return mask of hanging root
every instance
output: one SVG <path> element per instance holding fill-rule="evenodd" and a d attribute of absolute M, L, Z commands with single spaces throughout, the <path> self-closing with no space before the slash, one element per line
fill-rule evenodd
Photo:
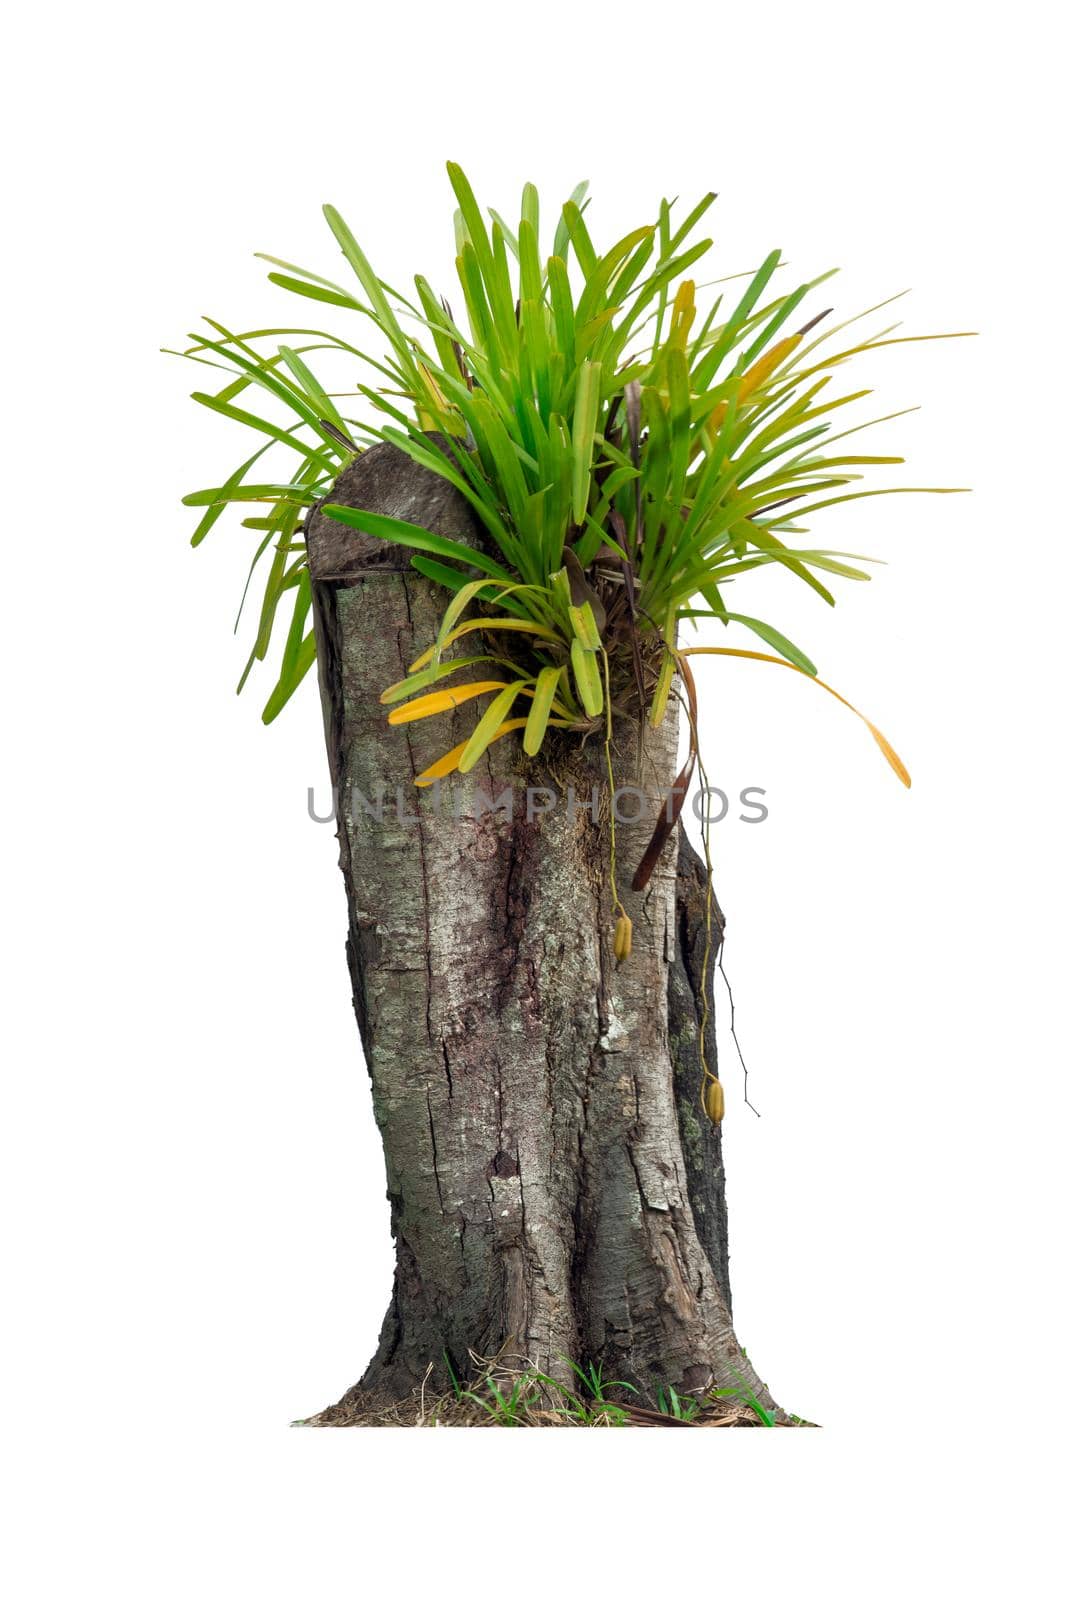
<path fill-rule="evenodd" d="M 614 910 L 617 916 L 613 942 L 614 955 L 617 963 L 621 963 L 632 952 L 633 924 L 619 898 L 617 876 L 616 844 L 615 791 L 611 751 L 612 721 L 610 678 L 607 652 L 602 648 L 604 679 L 605 725 L 605 752 L 609 801 L 609 878 Z"/>
<path fill-rule="evenodd" d="M 712 1071 L 707 1059 L 706 1040 L 709 1012 L 708 978 L 713 918 L 719 928 L 721 947 L 724 930 L 713 891 L 713 872 L 711 852 L 711 828 L 706 805 L 701 804 L 701 839 L 706 872 L 705 941 L 702 956 L 700 982 L 699 1055 L 702 1071 L 702 1106 L 710 1121 L 716 1126 L 722 1121 L 725 1111 L 725 1098 L 722 1085 L 717 1075 Z M 692 720 L 692 735 L 697 754 L 697 761 L 703 796 L 708 793 L 708 777 L 700 752 L 696 723 L 696 705 Z"/>

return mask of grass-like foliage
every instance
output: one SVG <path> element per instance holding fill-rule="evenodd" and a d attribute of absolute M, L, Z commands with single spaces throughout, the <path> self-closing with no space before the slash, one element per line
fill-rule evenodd
<path fill-rule="evenodd" d="M 814 664 L 779 629 L 728 604 L 723 587 L 764 566 L 780 565 L 833 605 L 826 578 L 865 579 L 857 559 L 814 545 L 797 519 L 872 494 L 954 491 L 854 486 L 862 468 L 896 465 L 901 457 L 855 453 L 842 442 L 872 422 L 836 429 L 837 414 L 871 392 L 828 393 L 833 374 L 856 355 L 906 341 L 890 327 L 859 337 L 851 331 L 859 316 L 828 326 L 805 302 L 832 273 L 776 293 L 780 253 L 775 249 L 751 276 L 719 288 L 702 314 L 693 273 L 713 242 L 694 235 L 715 197 L 708 193 L 682 218 L 663 200 L 655 218 L 602 251 L 588 232 L 584 183 L 563 206 L 546 256 L 538 191 L 526 185 L 517 227 L 480 209 L 462 170 L 450 163 L 463 319 L 418 275 L 411 300 L 379 279 L 343 218 L 329 205 L 324 214 L 353 277 L 347 286 L 270 257 L 272 281 L 297 295 L 353 314 L 354 326 L 373 324 L 372 353 L 335 334 L 297 326 L 233 333 L 216 322 L 182 354 L 230 373 L 222 390 L 193 398 L 259 435 L 259 448 L 221 485 L 189 494 L 185 503 L 204 509 L 192 541 L 200 544 L 229 504 L 266 506 L 244 522 L 261 536 L 252 567 L 272 551 L 251 664 L 265 657 L 281 604 L 291 597 L 291 618 L 279 679 L 263 715 L 271 721 L 314 660 L 309 583 L 300 532 L 304 516 L 364 442 L 385 438 L 454 485 L 473 506 L 488 538 L 480 553 L 392 519 L 337 507 L 332 516 L 414 549 L 413 566 L 457 593 L 440 636 L 386 698 L 396 722 L 441 709 L 424 691 L 455 672 L 491 659 L 507 678 L 477 688 L 492 699 L 478 730 L 452 764 L 466 770 L 508 721 L 522 725 L 527 751 L 537 750 L 549 723 L 585 732 L 604 715 L 603 666 L 617 684 L 617 707 L 640 688 L 655 721 L 664 709 L 679 622 L 702 617 L 743 626 L 785 662 L 814 677 Z M 315 376 L 310 358 L 325 350 L 352 360 L 361 415 L 349 416 Z M 475 661 L 441 659 L 469 631 L 491 639 L 495 655 Z M 290 454 L 288 481 L 251 481 L 263 456 L 277 447 Z M 289 418 L 274 420 L 235 403 L 258 393 L 288 408 Z M 659 661 L 655 691 L 642 670 L 650 657 Z M 475 687 L 477 680 L 446 692 L 449 705 Z M 477 599 L 479 617 L 463 617 Z"/>

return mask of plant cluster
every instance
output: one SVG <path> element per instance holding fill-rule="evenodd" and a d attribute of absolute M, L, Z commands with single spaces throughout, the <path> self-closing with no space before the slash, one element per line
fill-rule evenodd
<path fill-rule="evenodd" d="M 460 167 L 450 164 L 464 321 L 417 275 L 414 302 L 378 278 L 343 218 L 329 205 L 325 216 L 356 281 L 354 290 L 271 256 L 271 281 L 304 298 L 344 309 L 370 322 L 387 348 L 378 356 L 324 330 L 294 327 L 232 333 L 215 321 L 181 354 L 232 373 L 222 390 L 192 398 L 267 439 L 223 484 L 184 497 L 204 511 L 192 540 L 199 545 L 230 503 L 264 502 L 270 509 L 243 522 L 261 535 L 252 568 L 272 549 L 250 667 L 266 656 L 279 607 L 288 595 L 293 603 L 282 667 L 263 719 L 275 717 L 315 658 L 302 521 L 364 441 L 386 439 L 454 485 L 474 507 L 491 548 L 478 552 L 394 519 L 327 505 L 332 517 L 412 548 L 414 568 L 456 593 L 441 633 L 386 702 L 407 700 L 453 673 L 490 659 L 509 677 L 480 687 L 492 704 L 454 766 L 467 770 L 523 698 L 524 747 L 536 752 L 550 723 L 585 732 L 604 715 L 600 653 L 622 674 L 626 698 L 638 694 L 654 723 L 662 715 L 675 667 L 670 652 L 681 621 L 703 617 L 741 625 L 805 675 L 816 675 L 811 660 L 776 627 L 728 607 L 722 588 L 761 566 L 781 565 L 832 605 L 823 576 L 865 580 L 858 558 L 797 541 L 799 516 L 874 494 L 956 491 L 902 487 L 853 489 L 858 468 L 898 464 L 902 457 L 850 453 L 841 442 L 882 417 L 835 432 L 832 414 L 871 392 L 824 393 L 835 371 L 857 354 L 909 340 L 888 327 L 843 345 L 837 337 L 880 306 L 825 328 L 826 310 L 791 328 L 805 300 L 830 272 L 770 298 L 781 257 L 774 249 L 727 307 L 722 289 L 699 321 L 694 270 L 713 242 L 693 235 L 716 196 L 709 193 L 681 220 L 665 199 L 656 218 L 600 252 L 587 231 L 585 183 L 564 204 L 548 257 L 543 256 L 539 193 L 528 183 L 514 232 L 493 210 L 484 216 Z M 326 349 L 349 357 L 385 382 L 355 385 L 367 413 L 344 416 L 305 358 Z M 276 444 L 298 457 L 286 482 L 249 482 L 249 474 Z M 478 660 L 441 658 L 469 633 L 491 631 L 500 650 Z M 287 407 L 289 422 L 276 422 L 233 403 L 253 386 Z M 641 670 L 649 654 L 660 660 L 654 689 Z M 477 687 L 471 682 L 447 691 L 454 701 Z M 486 616 L 460 621 L 475 599 Z"/>

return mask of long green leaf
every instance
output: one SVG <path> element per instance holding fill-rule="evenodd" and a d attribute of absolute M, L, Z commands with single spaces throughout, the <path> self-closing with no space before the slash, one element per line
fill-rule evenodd
<path fill-rule="evenodd" d="M 558 685 L 565 670 L 563 666 L 541 668 L 538 676 L 524 734 L 523 745 L 525 753 L 529 756 L 537 755 L 543 742 Z"/>
<path fill-rule="evenodd" d="M 460 758 L 458 766 L 461 773 L 469 772 L 498 733 L 518 695 L 529 690 L 530 680 L 522 679 L 508 686 L 496 695 L 477 725 Z"/>
<path fill-rule="evenodd" d="M 366 534 L 403 545 L 409 548 L 461 561 L 507 583 L 512 580 L 505 569 L 482 552 L 397 518 L 379 515 L 368 511 L 328 503 L 322 508 L 325 514 Z"/>

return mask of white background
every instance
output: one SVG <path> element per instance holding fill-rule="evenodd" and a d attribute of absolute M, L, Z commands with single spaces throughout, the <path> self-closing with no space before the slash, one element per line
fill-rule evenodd
<path fill-rule="evenodd" d="M 5 1215 L 12 1596 L 339 1596 L 437 1591 L 536 1593 L 582 1578 L 625 1595 L 696 1585 L 737 1595 L 1053 1594 L 1054 1461 L 1062 1436 L 1060 1169 L 1063 1144 L 1063 516 L 1059 470 L 1064 359 L 1057 55 L 1042 6 L 860 5 L 420 7 L 229 5 L 57 7 L 20 22 L 3 105 L 10 188 L 4 335 L 7 579 Z M 825 302 L 846 314 L 907 286 L 907 332 L 979 328 L 982 338 L 881 352 L 864 365 L 884 410 L 924 402 L 881 437 L 910 458 L 901 481 L 971 485 L 967 497 L 887 499 L 828 514 L 828 540 L 890 561 L 831 612 L 806 591 L 754 575 L 749 593 L 899 745 L 916 779 L 906 795 L 854 718 L 797 679 L 742 662 L 703 669 L 704 743 L 724 788 L 766 787 L 769 822 L 716 829 L 717 884 L 729 921 L 728 961 L 759 1121 L 741 1108 L 738 1064 L 723 1053 L 736 1325 L 775 1395 L 824 1431 L 695 1435 L 292 1431 L 286 1424 L 334 1399 L 363 1370 L 389 1293 L 390 1255 L 382 1164 L 347 991 L 343 895 L 331 830 L 306 819 L 305 789 L 326 776 L 312 682 L 271 730 L 257 719 L 270 680 L 231 693 L 249 644 L 228 631 L 251 548 L 235 518 L 193 554 L 180 494 L 219 480 L 243 442 L 186 397 L 201 372 L 158 355 L 207 312 L 246 328 L 313 309 L 268 285 L 256 248 L 340 274 L 319 203 L 337 203 L 387 280 L 451 274 L 446 157 L 462 161 L 483 201 L 512 212 L 528 176 L 550 202 L 590 177 L 596 238 L 617 238 L 667 194 L 720 193 L 710 218 L 722 273 L 750 268 L 780 244 L 797 279 L 840 266 Z"/>

